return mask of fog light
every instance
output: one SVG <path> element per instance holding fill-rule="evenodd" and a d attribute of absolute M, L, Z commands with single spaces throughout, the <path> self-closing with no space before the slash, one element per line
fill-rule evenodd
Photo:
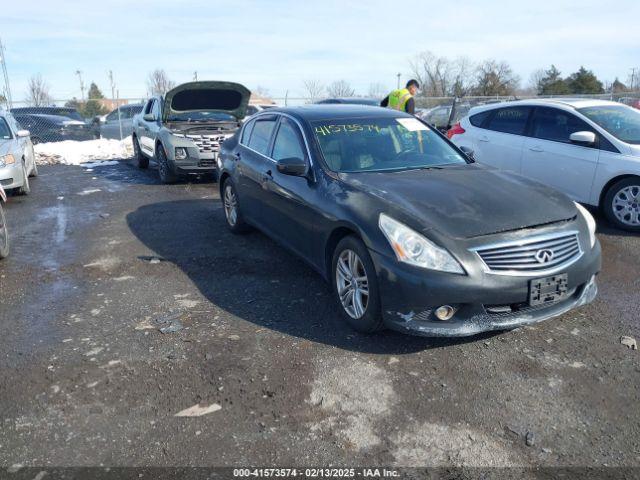
<path fill-rule="evenodd" d="M 183 147 L 176 147 L 175 152 L 175 159 L 178 160 L 183 160 L 187 158 L 188 156 L 187 149 Z"/>
<path fill-rule="evenodd" d="M 456 310 L 455 308 L 449 305 L 445 305 L 441 306 L 435 310 L 435 315 L 439 320 L 444 321 L 450 320 L 453 316 L 455 314 Z"/>

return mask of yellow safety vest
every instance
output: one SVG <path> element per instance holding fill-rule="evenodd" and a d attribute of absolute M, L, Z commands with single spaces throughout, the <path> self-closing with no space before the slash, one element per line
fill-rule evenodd
<path fill-rule="evenodd" d="M 412 96 L 408 89 L 404 88 L 405 89 L 399 89 L 392 91 L 389 95 L 388 104 L 388 108 L 395 109 L 401 111 L 405 111 L 405 107 L 407 103 Z"/>

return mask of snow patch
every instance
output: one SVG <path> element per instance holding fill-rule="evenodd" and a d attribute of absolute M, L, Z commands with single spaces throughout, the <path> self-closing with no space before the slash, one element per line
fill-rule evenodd
<path fill-rule="evenodd" d="M 41 143 L 34 146 L 34 151 L 36 155 L 36 162 L 39 164 L 54 164 L 79 165 L 87 162 L 129 158 L 133 156 L 133 147 L 131 138 L 130 136 L 122 140 L 101 139 L 82 141 L 73 141 L 69 140 L 60 142 L 53 142 Z M 106 164 L 102 162 L 93 166 L 103 166 Z"/>

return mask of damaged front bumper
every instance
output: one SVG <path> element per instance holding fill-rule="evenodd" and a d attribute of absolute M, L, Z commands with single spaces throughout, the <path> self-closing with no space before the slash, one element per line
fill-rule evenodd
<path fill-rule="evenodd" d="M 405 333 L 422 336 L 445 337 L 459 337 L 473 335 L 488 331 L 507 330 L 553 318 L 582 305 L 592 302 L 597 294 L 596 276 L 601 266 L 599 242 L 594 249 L 564 271 L 568 278 L 568 294 L 557 302 L 533 306 L 529 306 L 529 282 L 536 278 L 489 274 L 475 272 L 471 275 L 458 275 L 418 269 L 401 264 L 394 259 L 375 252 L 371 252 L 377 272 L 384 321 L 387 327 Z M 434 312 L 441 305 L 451 305 L 457 310 L 450 320 L 438 320 Z"/>

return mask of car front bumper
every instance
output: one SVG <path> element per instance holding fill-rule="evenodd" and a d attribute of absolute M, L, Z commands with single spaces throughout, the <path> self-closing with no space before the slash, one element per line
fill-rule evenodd
<path fill-rule="evenodd" d="M 16 163 L 7 165 L 0 167 L 0 185 L 6 190 L 20 187 L 23 185 L 24 181 L 21 163 L 17 162 Z"/>
<path fill-rule="evenodd" d="M 596 277 L 601 267 L 600 246 L 597 241 L 593 249 L 561 272 L 568 276 L 568 295 L 557 302 L 532 307 L 528 305 L 530 280 L 547 276 L 513 276 L 488 273 L 461 275 L 425 270 L 400 263 L 395 259 L 371 250 L 371 255 L 376 267 L 384 321 L 388 328 L 411 334 L 426 336 L 468 336 L 488 331 L 513 329 L 525 325 L 540 322 L 560 315 L 574 308 L 592 302 L 597 293 Z M 457 311 L 449 321 L 438 320 L 433 313 L 442 305 L 452 305 Z"/>

